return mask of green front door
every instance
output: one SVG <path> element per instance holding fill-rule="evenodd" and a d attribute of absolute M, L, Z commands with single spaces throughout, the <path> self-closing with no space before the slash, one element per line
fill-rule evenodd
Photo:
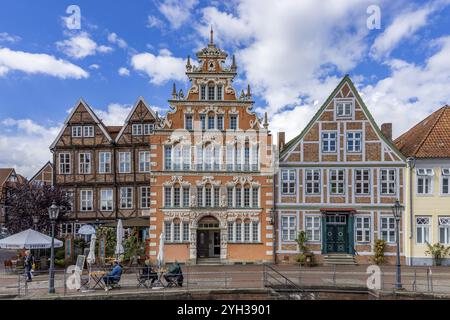
<path fill-rule="evenodd" d="M 328 214 L 326 218 L 326 239 L 327 253 L 348 253 L 348 247 L 349 242 L 347 220 L 347 215 L 341 214 Z"/>

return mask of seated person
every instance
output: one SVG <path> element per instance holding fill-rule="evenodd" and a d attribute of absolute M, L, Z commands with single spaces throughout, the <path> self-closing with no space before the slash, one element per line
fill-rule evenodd
<path fill-rule="evenodd" d="M 112 289 L 111 284 L 119 283 L 123 269 L 118 260 L 114 260 L 114 266 L 111 272 L 106 275 L 102 278 L 105 284 L 105 290 Z"/>
<path fill-rule="evenodd" d="M 184 278 L 182 272 L 180 264 L 176 261 L 171 265 L 169 266 L 168 271 L 164 276 L 165 280 L 169 283 L 176 281 L 174 282 L 176 282 L 178 286 L 182 287 Z"/>
<path fill-rule="evenodd" d="M 146 260 L 145 262 L 145 266 L 144 266 L 140 275 L 140 279 L 143 280 L 151 280 L 151 284 L 153 285 L 153 284 L 158 278 L 158 276 L 156 272 L 152 267 L 150 263 L 150 260 Z"/>

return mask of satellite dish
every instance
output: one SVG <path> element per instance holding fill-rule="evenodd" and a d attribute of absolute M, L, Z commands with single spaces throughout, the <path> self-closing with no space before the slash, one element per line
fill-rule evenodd
<path fill-rule="evenodd" d="M 78 231 L 78 234 L 85 235 L 91 235 L 96 233 L 96 232 L 95 228 L 92 225 L 88 224 L 84 224 L 86 225 L 82 225 Z"/>

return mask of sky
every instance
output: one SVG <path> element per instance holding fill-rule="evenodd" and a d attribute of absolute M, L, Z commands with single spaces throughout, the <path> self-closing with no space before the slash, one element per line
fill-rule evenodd
<path fill-rule="evenodd" d="M 141 95 L 162 116 L 167 112 L 173 82 L 186 93 L 189 83 L 185 73 L 186 58 L 189 54 L 195 62 L 195 53 L 208 43 L 210 26 L 214 26 L 215 44 L 231 55 L 235 54 L 239 73 L 233 84 L 238 93 L 250 83 L 255 101 L 255 109 L 261 116 L 268 111 L 270 129 L 274 135 L 283 130 L 289 140 L 302 130 L 345 74 L 349 74 L 378 124 L 393 122 L 394 138 L 440 107 L 450 103 L 450 0 L 422 1 L 400 0 L 396 1 L 332 0 L 261 0 L 202 1 L 198 0 L 95 0 L 34 0 L 0 0 L 0 167 L 13 167 L 24 176 L 31 177 L 51 158 L 49 147 L 57 135 L 70 111 L 80 98 L 84 99 L 107 125 L 122 125 L 132 106 Z"/>

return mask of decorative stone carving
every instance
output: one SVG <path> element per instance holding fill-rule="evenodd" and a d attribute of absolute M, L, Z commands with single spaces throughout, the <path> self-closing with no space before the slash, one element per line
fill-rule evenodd
<path fill-rule="evenodd" d="M 202 180 L 197 180 L 196 183 L 197 186 L 203 186 L 209 183 L 210 184 L 214 186 L 220 186 L 221 182 L 222 181 L 215 181 L 214 178 L 215 180 L 214 176 L 204 176 L 203 175 Z"/>
<path fill-rule="evenodd" d="M 231 114 L 238 115 L 239 113 L 239 112 L 236 107 L 232 107 L 231 110 L 230 109 L 228 113 Z"/>

